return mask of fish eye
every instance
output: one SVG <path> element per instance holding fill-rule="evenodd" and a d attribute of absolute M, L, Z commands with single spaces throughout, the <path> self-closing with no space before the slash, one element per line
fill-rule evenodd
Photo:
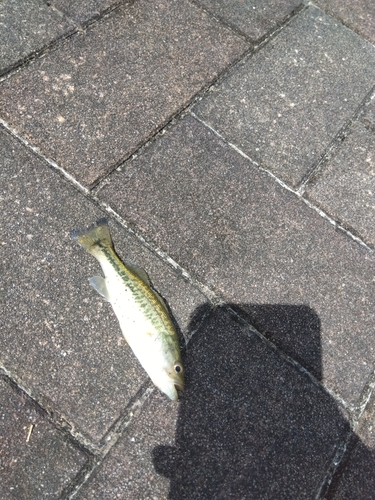
<path fill-rule="evenodd" d="M 174 366 L 175 371 L 178 373 L 180 373 L 182 370 L 182 366 L 180 364 L 176 363 Z"/>

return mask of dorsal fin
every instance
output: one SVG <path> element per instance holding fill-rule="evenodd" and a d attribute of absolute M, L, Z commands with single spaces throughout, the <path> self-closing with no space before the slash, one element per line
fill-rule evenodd
<path fill-rule="evenodd" d="M 164 310 L 169 314 L 169 312 L 166 303 L 162 297 L 161 298 L 160 294 L 153 289 L 152 290 L 152 291 L 157 299 L 158 299 L 159 303 L 163 306 Z"/>
<path fill-rule="evenodd" d="M 166 304 L 163 298 L 161 297 L 159 293 L 155 291 L 155 290 L 152 286 L 149 278 L 145 270 L 132 262 L 128 261 L 124 261 L 124 263 L 128 269 L 140 279 L 149 287 L 150 287 L 153 293 L 160 304 L 161 304 L 165 311 L 169 314 L 169 312 Z"/>
<path fill-rule="evenodd" d="M 132 262 L 128 261 L 124 261 L 125 266 L 148 286 L 150 287 L 151 285 L 150 280 L 145 270 Z"/>

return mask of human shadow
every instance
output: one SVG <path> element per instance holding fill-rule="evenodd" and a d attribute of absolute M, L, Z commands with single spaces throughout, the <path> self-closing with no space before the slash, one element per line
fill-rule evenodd
<path fill-rule="evenodd" d="M 344 443 L 350 432 L 349 425 L 342 411 L 328 393 L 300 366 L 289 361 L 281 352 L 287 354 L 319 379 L 322 373 L 321 359 L 320 320 L 313 310 L 303 305 L 231 305 L 212 309 L 207 303 L 197 309 L 191 320 L 192 328 L 205 318 L 188 344 L 184 354 L 186 388 L 181 397 L 175 446 L 156 446 L 153 451 L 153 460 L 156 471 L 170 479 L 169 500 L 218 499 L 315 499 L 340 444 Z M 357 439 L 354 447 L 363 462 L 375 466 L 374 454 Z M 249 330 L 245 322 L 235 313 L 245 314 L 251 323 L 279 349 L 274 349 Z M 362 491 L 350 492 L 337 498 L 375 498 L 364 494 L 372 489 L 375 493 L 375 476 Z M 325 492 L 325 498 L 334 498 L 344 483 L 336 480 L 333 487 Z"/>

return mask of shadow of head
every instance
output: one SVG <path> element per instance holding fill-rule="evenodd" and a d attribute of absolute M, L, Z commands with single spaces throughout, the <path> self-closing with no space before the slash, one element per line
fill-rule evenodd
<path fill-rule="evenodd" d="M 259 329 L 282 350 L 308 367 L 313 367 L 316 375 L 321 375 L 321 357 L 319 320 L 314 311 L 305 306 L 270 305 L 238 306 L 219 307 L 212 310 L 207 306 L 200 307 L 192 319 L 192 332 L 202 317 L 206 318 L 188 343 L 185 354 L 186 389 L 182 395 L 176 433 L 176 446 L 157 446 L 153 451 L 153 460 L 156 471 L 170 479 L 170 499 L 217 499 L 242 498 L 266 499 L 315 498 L 339 445 L 348 435 L 349 426 L 342 412 L 331 397 L 303 370 L 286 360 L 280 353 L 263 342 L 233 310 L 248 312 Z"/>

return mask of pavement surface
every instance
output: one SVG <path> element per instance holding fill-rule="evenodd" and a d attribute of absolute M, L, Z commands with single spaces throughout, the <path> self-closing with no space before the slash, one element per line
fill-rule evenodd
<path fill-rule="evenodd" d="M 3 0 L 0 4 L 1 291 L 0 380 L 0 494 L 1 500 L 195 499 L 375 500 L 375 3 L 368 0 L 318 0 L 311 4 L 293 0 L 154 0 L 82 0 Z M 123 338 L 112 308 L 89 286 L 88 277 L 99 273 L 99 265 L 69 237 L 70 230 L 85 227 L 107 216 L 118 254 L 142 266 L 169 306 L 179 327 L 187 383 L 178 403 L 169 401 L 150 381 Z"/>

